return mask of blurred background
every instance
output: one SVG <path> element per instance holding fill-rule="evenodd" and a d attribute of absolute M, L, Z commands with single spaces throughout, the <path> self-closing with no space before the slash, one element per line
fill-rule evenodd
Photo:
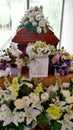
<path fill-rule="evenodd" d="M 20 24 L 20 21 L 24 14 L 26 10 L 30 8 L 31 7 L 38 6 L 42 6 L 43 8 L 43 12 L 46 18 L 48 18 L 48 20 L 50 23 L 50 24 L 52 27 L 55 34 L 60 40 L 59 45 L 58 43 L 58 48 L 61 48 L 59 47 L 64 46 L 71 54 L 73 51 L 72 47 L 73 37 L 73 29 L 72 31 L 73 20 L 72 15 L 73 17 L 73 10 L 72 12 L 73 6 L 73 0 L 39 0 L 41 1 L 37 0 L 0 0 L 0 49 L 5 48 L 8 46 L 12 38 L 15 34 L 17 26 Z"/>

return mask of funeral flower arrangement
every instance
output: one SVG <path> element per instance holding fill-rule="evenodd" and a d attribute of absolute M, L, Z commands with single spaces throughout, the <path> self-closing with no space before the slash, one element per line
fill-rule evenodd
<path fill-rule="evenodd" d="M 0 77 L 7 76 L 10 72 L 10 67 L 9 63 L 8 63 L 10 59 L 9 58 L 8 56 L 4 56 L 0 55 Z"/>
<path fill-rule="evenodd" d="M 67 74 L 69 70 L 71 62 L 70 58 L 70 54 L 66 51 L 65 50 L 63 46 L 60 50 L 55 50 L 54 54 L 53 54 L 51 59 L 50 62 L 51 66 L 56 68 L 56 70 L 60 72 L 61 75 L 64 75 L 64 73 Z M 66 71 L 65 72 L 65 70 L 66 70 Z"/>
<path fill-rule="evenodd" d="M 42 33 L 46 33 L 48 28 L 52 28 L 50 26 L 47 17 L 45 20 L 45 18 L 42 11 L 42 7 L 39 7 L 35 6 L 37 7 L 32 7 L 28 10 L 25 12 L 24 16 L 21 21 L 21 24 L 18 26 L 17 31 L 18 31 L 23 28 L 24 28 L 29 32 L 34 32 L 39 34 Z"/>
<path fill-rule="evenodd" d="M 0 58 L 0 73 L 1 71 L 0 76 L 4 76 L 5 74 L 5 76 L 9 74 L 10 72 L 10 68 L 13 67 L 22 68 L 23 64 L 24 66 L 23 60 L 24 56 L 22 51 L 20 49 L 19 51 L 18 44 L 16 43 L 10 43 L 10 46 L 4 50 L 1 51 Z"/>
<path fill-rule="evenodd" d="M 70 71 L 73 72 L 73 54 L 70 54 L 71 65 L 70 66 Z"/>
<path fill-rule="evenodd" d="M 64 48 L 63 46 L 60 50 L 56 50 L 51 61 L 52 61 L 52 64 L 60 65 L 61 66 L 65 66 L 70 65 L 70 54 L 64 50 Z"/>
<path fill-rule="evenodd" d="M 38 41 L 34 42 L 28 44 L 26 49 L 26 53 L 29 57 L 42 56 L 46 55 L 50 55 L 50 49 L 49 45 L 46 44 L 46 42 Z"/>
<path fill-rule="evenodd" d="M 33 79 L 28 79 L 25 77 L 21 77 L 19 74 L 18 76 L 13 78 L 12 83 L 10 83 L 6 78 L 5 81 L 5 85 L 6 89 L 4 90 L 0 89 L 0 130 L 2 129 L 9 130 L 12 128 L 14 130 L 27 130 L 27 128 L 34 129 L 36 126 L 37 125 L 43 128 L 45 126 L 49 127 L 52 130 L 63 130 L 67 128 L 68 130 L 72 130 L 70 129 L 73 128 L 73 79 L 71 79 L 70 83 L 61 83 L 61 81 L 59 76 L 57 73 L 56 78 L 56 84 L 54 85 L 49 86 L 48 88 L 44 87 L 42 83 L 40 82 L 38 83 L 32 80 Z"/>

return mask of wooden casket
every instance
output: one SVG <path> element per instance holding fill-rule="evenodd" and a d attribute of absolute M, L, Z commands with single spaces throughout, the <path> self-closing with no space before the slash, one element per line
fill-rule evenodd
<path fill-rule="evenodd" d="M 45 43 L 53 45 L 57 46 L 57 45 L 59 41 L 59 40 L 54 34 L 54 32 L 48 29 L 47 32 L 47 33 L 38 34 L 36 33 L 30 33 L 25 30 L 26 29 L 22 29 L 18 31 L 14 37 L 13 36 L 12 42 L 18 43 L 18 46 L 20 50 L 25 51 L 26 47 L 29 42 L 42 41 L 47 42 Z"/>

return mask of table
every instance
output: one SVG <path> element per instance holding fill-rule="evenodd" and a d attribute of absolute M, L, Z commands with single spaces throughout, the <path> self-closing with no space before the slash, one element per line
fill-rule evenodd
<path fill-rule="evenodd" d="M 55 85 L 56 81 L 56 76 L 51 74 L 48 74 L 48 77 L 34 78 L 32 78 L 38 81 L 38 82 L 42 82 L 45 87 L 47 87 L 51 85 Z M 72 79 L 73 77 L 73 73 L 70 72 L 70 73 L 67 74 L 69 75 L 61 76 L 61 82 L 69 82 L 71 77 Z M 24 70 L 22 70 L 22 76 L 24 76 L 28 78 L 30 76 L 28 75 L 29 73 L 27 68 L 24 68 Z M 5 89 L 4 82 L 4 78 L 2 78 L 4 77 L 0 78 L 0 88 L 1 86 L 4 90 Z M 7 79 L 11 82 L 13 78 L 13 75 L 12 77 L 8 76 Z"/>

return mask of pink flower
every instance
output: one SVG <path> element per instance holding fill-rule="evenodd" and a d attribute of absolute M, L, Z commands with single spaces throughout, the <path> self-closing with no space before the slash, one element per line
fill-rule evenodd
<path fill-rule="evenodd" d="M 55 64 L 55 63 L 59 64 L 60 58 L 60 52 L 59 54 L 58 50 L 52 59 L 52 63 Z"/>

